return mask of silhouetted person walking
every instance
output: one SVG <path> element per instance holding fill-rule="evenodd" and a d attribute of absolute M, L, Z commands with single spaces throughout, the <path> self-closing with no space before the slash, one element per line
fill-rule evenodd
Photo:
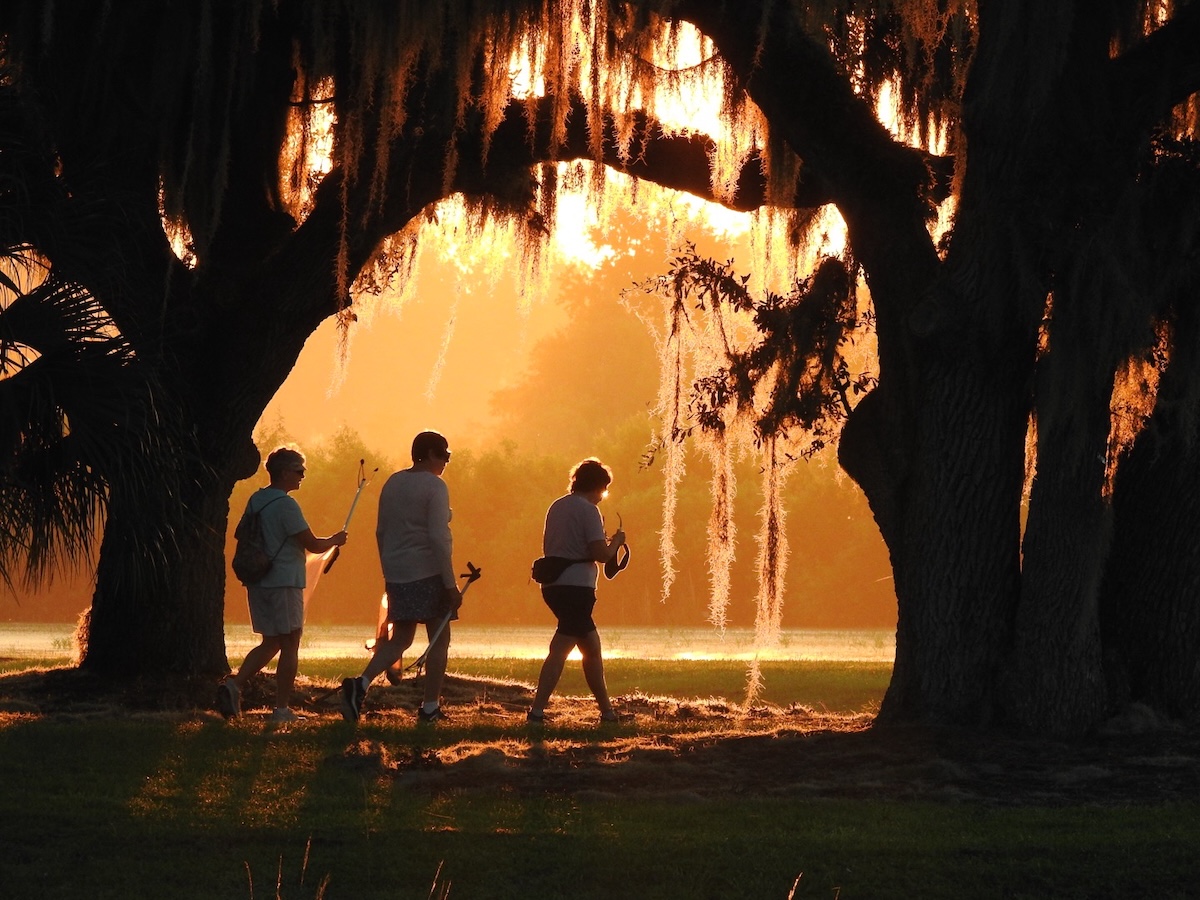
<path fill-rule="evenodd" d="M 606 537 L 603 519 L 598 507 L 612 481 L 611 470 L 597 459 L 589 458 L 579 463 L 571 472 L 569 492 L 552 503 L 546 514 L 543 538 L 543 556 L 577 561 L 568 565 L 558 577 L 542 586 L 543 600 L 559 621 L 541 670 L 533 704 L 527 714 L 528 722 L 539 723 L 545 720 L 544 710 L 561 676 L 567 657 L 576 646 L 580 649 L 584 676 L 598 704 L 602 723 L 619 720 L 611 705 L 606 686 L 600 638 L 591 614 L 596 602 L 598 566 L 614 560 L 625 541 L 625 533 L 619 528 L 610 539 Z"/>
<path fill-rule="evenodd" d="M 272 559 L 270 570 L 258 583 L 246 585 L 252 629 L 263 637 L 259 645 L 250 650 L 237 673 L 226 678 L 218 688 L 218 709 L 228 720 L 241 714 L 241 691 L 246 682 L 278 655 L 276 675 L 276 700 L 271 719 L 281 722 L 294 721 L 300 717 L 289 707 L 298 665 L 298 655 L 304 620 L 304 589 L 306 585 L 306 552 L 317 554 L 346 543 L 348 533 L 340 531 L 328 537 L 316 537 L 306 521 L 297 500 L 287 495 L 299 489 L 305 476 L 305 457 L 296 448 L 279 447 L 268 456 L 265 467 L 270 477 L 269 485 L 256 491 L 249 499 L 247 509 L 259 512 L 265 546 Z"/>
<path fill-rule="evenodd" d="M 448 487 L 441 477 L 452 455 L 445 437 L 435 431 L 418 433 L 411 446 L 412 466 L 392 474 L 381 490 L 376 535 L 388 601 L 388 621 L 393 627 L 375 645 L 373 654 L 361 676 L 342 681 L 342 712 L 345 719 L 357 722 L 365 695 L 372 681 L 400 658 L 413 641 L 417 625 L 423 623 L 431 640 L 440 622 L 448 614 L 454 619 L 463 600 L 453 570 Z M 428 650 L 425 667 L 424 698 L 418 713 L 418 722 L 431 723 L 445 718 L 440 702 L 450 640 L 449 622 Z"/>

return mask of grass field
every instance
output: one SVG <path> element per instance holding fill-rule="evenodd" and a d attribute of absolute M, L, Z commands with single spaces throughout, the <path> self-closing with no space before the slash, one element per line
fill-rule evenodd
<path fill-rule="evenodd" d="M 782 664 L 764 669 L 770 704 L 755 714 L 738 706 L 746 672 L 740 664 L 614 661 L 609 683 L 637 718 L 619 726 L 595 727 L 590 701 L 577 695 L 555 698 L 553 727 L 533 729 L 520 716 L 537 663 L 484 660 L 457 661 L 448 725 L 419 729 L 412 724 L 413 685 L 371 691 L 368 715 L 356 726 L 344 722 L 320 696 L 360 660 L 310 666 L 300 692 L 314 716 L 299 725 L 275 729 L 258 713 L 227 723 L 208 710 L 144 711 L 95 695 L 53 705 L 54 684 L 71 676 L 9 670 L 0 681 L 0 898 L 413 898 L 821 898 L 1192 897 L 1195 847 L 1200 846 L 1200 807 L 1197 803 L 1023 802 L 976 800 L 940 791 L 896 792 L 871 761 L 887 750 L 862 730 L 887 683 L 879 666 Z M 816 767 L 849 787 L 817 791 Z M 565 695 L 583 693 L 564 680 Z"/>

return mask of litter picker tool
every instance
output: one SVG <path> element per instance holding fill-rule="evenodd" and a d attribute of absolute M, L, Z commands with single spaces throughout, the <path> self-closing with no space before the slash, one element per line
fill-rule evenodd
<path fill-rule="evenodd" d="M 425 664 L 430 648 L 434 645 L 449 622 L 455 610 L 451 610 L 441 621 L 429 640 L 426 650 L 412 663 L 404 671 L 415 669 L 417 676 L 421 673 Z M 467 561 L 468 572 L 460 573 L 459 577 L 467 579 L 460 593 L 464 596 L 472 583 L 480 578 L 482 574 L 482 569 Z"/>
<path fill-rule="evenodd" d="M 424 653 L 414 662 L 402 670 L 399 661 L 386 671 L 387 678 L 390 684 L 397 685 L 402 681 L 403 673 L 415 668 L 417 676 L 422 672 L 429 650 L 428 646 Z M 373 650 L 379 640 L 385 640 L 388 635 L 387 629 L 390 624 L 387 620 L 386 593 L 381 597 L 380 612 L 380 620 L 375 638 L 366 641 L 366 650 Z M 483 570 L 469 562 L 467 564 L 468 571 L 460 574 L 460 578 L 467 579 L 460 593 L 464 596 L 470 584 L 481 577 Z M 434 644 L 448 623 L 453 612 L 452 610 L 440 623 L 429 642 L 430 647 Z M 321 703 L 341 690 L 339 686 L 316 698 L 314 702 Z"/>
<path fill-rule="evenodd" d="M 370 479 L 365 472 L 365 459 L 360 459 L 357 489 L 348 512 L 342 531 L 347 531 L 364 487 Z M 335 547 L 331 552 L 328 560 L 322 570 L 322 575 L 328 572 L 340 555 L 340 547 Z M 372 478 L 378 471 L 378 466 L 371 473 Z"/>
<path fill-rule="evenodd" d="M 306 553 L 306 586 L 304 590 L 304 602 L 306 610 L 310 599 L 322 575 L 328 572 L 340 555 L 340 547 L 335 547 L 318 554 Z M 361 494 L 369 479 L 365 473 L 365 460 L 360 459 L 358 481 L 358 486 L 343 527 L 343 531 L 347 530 Z M 377 466 L 373 471 L 372 475 L 379 471 Z"/>

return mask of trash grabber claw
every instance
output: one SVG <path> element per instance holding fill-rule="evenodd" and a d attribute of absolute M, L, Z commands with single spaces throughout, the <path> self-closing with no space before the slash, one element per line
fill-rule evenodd
<path fill-rule="evenodd" d="M 447 625 L 455 610 L 451 610 L 441 621 L 429 641 L 425 651 L 412 663 L 404 671 L 415 669 L 419 675 L 425 664 L 429 651 L 436 642 Z M 472 583 L 480 578 L 482 574 L 482 569 L 467 561 L 468 572 L 460 573 L 459 577 L 467 579 L 461 591 L 461 595 L 465 596 L 467 590 Z"/>
<path fill-rule="evenodd" d="M 360 459 L 358 485 L 342 530 L 347 531 L 363 489 L 370 479 L 365 473 L 365 459 Z M 322 574 L 328 573 L 340 555 L 340 547 L 336 547 L 322 570 Z M 378 466 L 371 473 L 372 478 L 378 471 Z"/>

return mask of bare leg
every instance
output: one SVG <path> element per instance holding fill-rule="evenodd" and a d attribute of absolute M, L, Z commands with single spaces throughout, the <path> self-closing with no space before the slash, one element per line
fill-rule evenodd
<path fill-rule="evenodd" d="M 378 642 L 375 647 L 371 659 L 362 673 L 364 684 L 369 686 L 372 681 L 398 660 L 402 658 L 403 654 L 411 645 L 415 635 L 416 622 L 394 623 L 390 639 Z"/>
<path fill-rule="evenodd" d="M 246 682 L 264 668 L 282 650 L 282 641 L 287 636 L 263 636 L 260 644 L 250 650 L 244 660 L 236 675 L 232 676 L 232 680 L 240 692 Z"/>
<path fill-rule="evenodd" d="M 567 657 L 577 644 L 577 638 L 560 634 L 556 631 L 551 641 L 548 654 L 542 666 L 535 696 L 531 709 L 537 713 L 542 713 L 561 676 Z"/>
<path fill-rule="evenodd" d="M 606 715 L 612 711 L 606 685 L 600 638 L 597 629 L 593 631 L 579 641 L 582 660 L 582 666 L 586 681 L 597 701 L 602 715 Z"/>
<path fill-rule="evenodd" d="M 289 708 L 298 667 L 298 653 L 303 629 L 298 629 L 291 633 L 279 636 L 280 652 L 276 675 L 276 708 Z"/>
<path fill-rule="evenodd" d="M 450 643 L 450 623 L 447 623 L 435 642 L 430 645 L 425 664 L 424 694 L 423 699 L 425 704 L 439 704 L 448 658 L 448 650 Z M 427 635 L 431 634 L 439 625 L 440 621 L 426 624 Z"/>

